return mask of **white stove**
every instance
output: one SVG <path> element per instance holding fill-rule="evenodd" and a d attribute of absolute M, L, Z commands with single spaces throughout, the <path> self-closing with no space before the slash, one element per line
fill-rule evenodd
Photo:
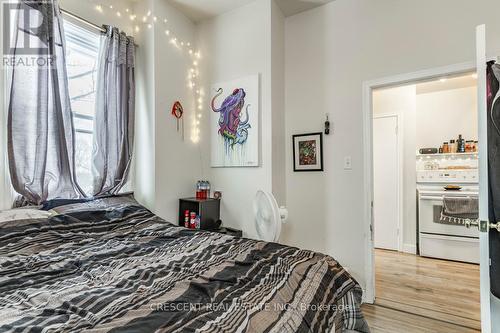
<path fill-rule="evenodd" d="M 479 232 L 476 227 L 469 229 L 462 225 L 442 223 L 440 220 L 444 197 L 461 197 L 478 198 L 479 187 L 478 178 L 477 159 L 468 158 L 463 160 L 455 158 L 451 161 L 447 159 L 431 159 L 417 159 L 418 222 L 419 232 L 419 247 L 420 255 L 430 257 L 466 262 L 479 263 Z M 461 190 L 445 190 L 445 185 L 455 185 L 460 186 Z M 461 165 L 462 169 L 458 169 Z"/>

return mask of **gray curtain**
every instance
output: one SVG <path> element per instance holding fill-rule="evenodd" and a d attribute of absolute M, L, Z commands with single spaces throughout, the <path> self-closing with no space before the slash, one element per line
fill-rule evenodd
<path fill-rule="evenodd" d="M 24 201 L 33 204 L 39 204 L 46 200 L 56 198 L 78 198 L 84 196 L 75 179 L 74 142 L 74 131 L 67 80 L 63 24 L 57 0 L 50 1 L 19 1 L 19 8 L 25 14 L 17 17 L 14 34 L 15 47 L 13 52 L 16 60 L 36 59 L 35 62 L 21 64 L 13 67 L 8 114 L 8 153 L 11 178 L 14 189 L 23 196 Z M 44 18 L 39 27 L 36 21 L 37 17 Z M 39 15 L 33 15 L 33 10 L 37 11 Z M 27 14 L 31 8 L 31 14 Z"/>
<path fill-rule="evenodd" d="M 107 32 L 103 38 L 101 45 L 97 83 L 95 128 L 94 135 L 93 164 L 94 182 L 94 196 L 116 194 L 126 184 L 131 165 L 134 133 L 135 101 L 135 76 L 134 72 L 135 60 L 135 46 L 133 38 L 119 32 L 117 28 L 106 26 Z"/>

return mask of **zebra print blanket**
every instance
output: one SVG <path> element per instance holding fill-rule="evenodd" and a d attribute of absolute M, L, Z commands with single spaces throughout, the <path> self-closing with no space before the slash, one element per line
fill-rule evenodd
<path fill-rule="evenodd" d="M 353 278 L 331 257 L 313 252 L 276 244 L 181 228 L 168 223 L 153 214 L 130 198 L 117 197 L 56 208 L 56 214 L 47 219 L 13 221 L 0 224 L 0 332 L 281 332 L 341 332 L 345 329 L 354 329 L 365 333 L 368 329 L 359 308 L 361 289 Z"/>

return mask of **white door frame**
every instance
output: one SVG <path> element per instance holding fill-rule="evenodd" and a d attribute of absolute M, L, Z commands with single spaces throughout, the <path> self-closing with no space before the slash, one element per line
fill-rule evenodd
<path fill-rule="evenodd" d="M 469 62 L 419 71 L 405 74 L 397 75 L 363 82 L 362 89 L 363 136 L 363 152 L 364 160 L 363 164 L 364 176 L 364 205 L 363 203 L 364 217 L 365 253 L 365 275 L 367 278 L 364 301 L 368 303 L 374 303 L 375 297 L 375 271 L 374 254 L 373 231 L 373 198 L 374 194 L 373 181 L 373 138 L 372 134 L 373 126 L 373 107 L 372 94 L 374 89 L 385 87 L 409 84 L 425 80 L 430 80 L 449 75 L 455 75 L 470 72 L 476 70 L 476 61 Z"/>
<path fill-rule="evenodd" d="M 403 204 L 403 144 L 402 140 L 403 134 L 403 128 L 401 118 L 403 117 L 396 113 L 382 113 L 384 114 L 374 115 L 372 119 L 376 119 L 392 117 L 396 117 L 397 135 L 397 199 L 397 211 L 398 225 L 397 244 L 398 251 L 403 252 L 403 208 L 402 210 Z M 376 228 L 375 224 L 373 228 Z"/>

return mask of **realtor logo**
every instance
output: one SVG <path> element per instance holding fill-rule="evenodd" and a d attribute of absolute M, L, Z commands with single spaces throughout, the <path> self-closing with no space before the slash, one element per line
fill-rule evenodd
<path fill-rule="evenodd" d="M 52 62 L 49 39 L 53 30 L 54 19 L 53 4 L 49 1 L 20 0 L 18 1 L 2 1 L 3 40 L 4 66 L 45 66 Z"/>

